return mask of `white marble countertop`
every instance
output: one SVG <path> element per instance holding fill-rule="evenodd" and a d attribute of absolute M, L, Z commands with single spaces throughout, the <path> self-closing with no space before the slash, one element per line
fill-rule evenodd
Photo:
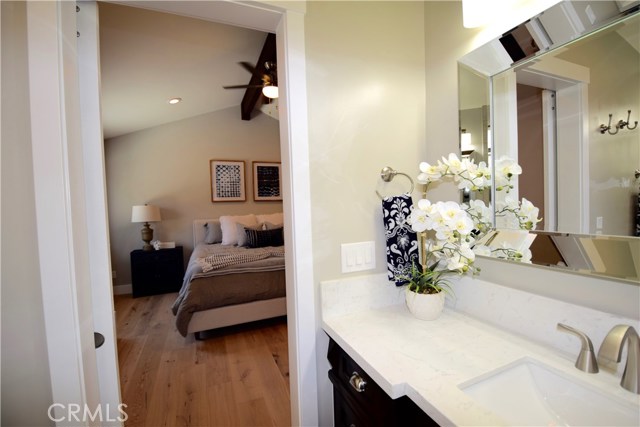
<path fill-rule="evenodd" d="M 526 357 L 535 359 L 570 376 L 635 405 L 640 403 L 639 397 L 621 388 L 618 375 L 602 371 L 597 374 L 588 374 L 574 368 L 575 359 L 550 348 L 446 308 L 443 314 L 435 321 L 422 321 L 412 316 L 404 305 L 397 302 L 393 305 L 380 307 L 367 307 L 351 313 L 340 310 L 333 312 L 323 309 L 323 327 L 327 334 L 339 344 L 393 399 L 406 395 L 440 425 L 489 425 L 494 426 L 507 425 L 505 421 L 486 409 L 458 388 L 460 384 Z"/>

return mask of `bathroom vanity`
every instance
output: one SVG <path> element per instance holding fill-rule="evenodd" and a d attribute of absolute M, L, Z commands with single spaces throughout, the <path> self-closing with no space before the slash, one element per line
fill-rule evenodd
<path fill-rule="evenodd" d="M 334 400 L 334 426 L 378 426 L 382 427 L 401 426 L 437 426 L 437 424 L 410 399 L 406 395 L 393 400 L 335 341 L 330 340 L 327 356 L 332 368 L 328 374 L 333 386 Z"/>
<path fill-rule="evenodd" d="M 403 415 L 418 408 L 427 415 L 418 422 L 410 422 L 403 425 L 427 425 L 434 422 L 440 425 L 552 425 L 564 422 L 570 425 L 640 425 L 640 397 L 620 387 L 620 373 L 603 369 L 595 375 L 577 370 L 574 365 L 578 352 L 567 353 L 472 317 L 449 306 L 438 320 L 424 321 L 414 318 L 404 305 L 403 292 L 387 282 L 385 276 L 370 279 L 358 278 L 351 280 L 331 281 L 322 283 L 323 313 L 323 328 L 331 340 L 328 354 L 332 369 L 328 372 L 334 386 L 334 412 L 336 425 L 391 425 Z M 555 325 L 545 332 L 573 342 L 574 338 L 556 330 Z M 357 378 L 349 385 L 346 379 L 356 375 L 367 383 L 362 394 L 355 390 L 361 382 Z M 570 324 L 572 313 L 561 313 Z M 596 348 L 600 345 L 599 337 L 593 340 Z M 375 397 L 364 397 L 370 389 Z M 461 288 L 461 301 L 466 298 Z M 422 416 L 415 411 L 411 416 Z"/>

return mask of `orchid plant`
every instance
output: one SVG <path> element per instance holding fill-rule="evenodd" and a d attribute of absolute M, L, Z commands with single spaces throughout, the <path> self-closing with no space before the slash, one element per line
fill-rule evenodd
<path fill-rule="evenodd" d="M 482 200 L 472 200 L 467 204 L 459 204 L 452 201 L 431 203 L 426 197 L 429 184 L 451 178 L 461 190 L 467 188 L 479 192 L 489 190 L 492 184 L 491 173 L 485 162 L 475 163 L 469 159 L 460 159 L 453 152 L 434 165 L 424 162 L 419 165 L 420 172 L 417 181 L 424 186 L 424 196 L 413 210 L 409 219 L 412 229 L 420 234 L 422 247 L 421 269 L 414 266 L 407 277 L 409 289 L 418 293 L 438 293 L 449 289 L 448 275 L 478 274 L 479 270 L 474 264 L 476 255 L 481 255 L 525 261 L 530 260 L 530 254 L 505 246 L 492 249 L 478 241 L 493 227 L 491 206 L 487 206 Z M 534 230 L 538 221 L 538 209 L 524 197 L 521 202 L 507 196 L 504 201 L 497 205 L 496 215 L 505 217 L 511 225 L 524 230 Z M 522 173 L 522 169 L 514 160 L 507 157 L 501 157 L 495 164 L 496 175 L 495 179 L 496 191 L 503 191 L 507 193 L 514 188 L 512 180 Z"/>

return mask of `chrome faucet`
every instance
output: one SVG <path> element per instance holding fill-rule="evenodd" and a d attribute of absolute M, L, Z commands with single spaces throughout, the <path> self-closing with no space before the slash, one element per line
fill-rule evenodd
<path fill-rule="evenodd" d="M 598 352 L 598 360 L 602 363 L 605 361 L 620 362 L 625 341 L 628 343 L 627 348 L 627 359 L 620 383 L 623 388 L 637 394 L 640 394 L 640 372 L 639 368 L 640 362 L 640 340 L 636 331 L 632 326 L 624 325 L 617 325 L 611 329 L 605 338 Z"/>
<path fill-rule="evenodd" d="M 585 372 L 592 373 L 599 373 L 598 366 L 592 343 L 588 336 L 584 333 L 574 328 L 558 322 L 557 329 L 571 333 L 579 337 L 581 341 L 581 350 L 575 363 L 575 367 Z"/>

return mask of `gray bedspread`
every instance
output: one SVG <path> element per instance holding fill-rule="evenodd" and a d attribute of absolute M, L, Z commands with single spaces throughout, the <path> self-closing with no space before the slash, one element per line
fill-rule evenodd
<path fill-rule="evenodd" d="M 278 256 L 261 259 L 241 264 L 236 264 L 206 272 L 202 271 L 202 259 L 216 253 L 251 253 L 252 249 L 240 247 L 230 246 L 199 244 L 194 250 L 189 261 L 182 286 L 177 298 L 172 307 L 172 311 L 176 317 L 176 325 L 179 332 L 185 337 L 193 313 L 213 308 L 285 296 L 285 284 L 284 257 Z"/>

